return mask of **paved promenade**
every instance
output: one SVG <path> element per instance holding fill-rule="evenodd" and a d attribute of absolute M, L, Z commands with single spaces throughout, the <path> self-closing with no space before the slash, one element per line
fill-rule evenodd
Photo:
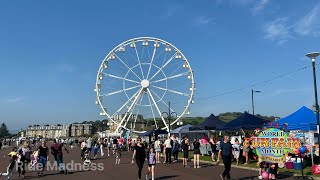
<path fill-rule="evenodd" d="M 113 156 L 107 157 L 101 157 L 99 156 L 97 160 L 92 160 L 92 163 L 103 163 L 104 171 L 88 171 L 84 170 L 70 171 L 67 175 L 61 174 L 56 171 L 46 171 L 43 177 L 38 177 L 36 172 L 27 172 L 25 179 L 61 180 L 123 180 L 137 180 L 137 169 L 136 164 L 132 165 L 131 162 L 132 152 L 123 152 L 121 161 L 121 165 L 115 165 L 115 159 Z M 220 180 L 219 174 L 223 173 L 223 166 L 219 166 L 206 164 L 201 164 L 202 168 L 198 169 L 191 168 L 183 168 L 181 162 L 177 163 L 167 164 L 156 164 L 156 174 L 155 178 L 159 180 Z M 232 168 L 231 173 L 232 179 L 236 180 L 257 179 L 257 171 L 248 170 L 236 168 Z M 78 148 L 76 149 L 72 149 L 69 154 L 64 154 L 65 163 L 69 163 L 73 161 L 75 163 L 81 163 L 80 156 L 80 149 Z M 10 150 L 6 149 L 0 152 L 1 157 L 0 166 L 0 170 L 3 172 L 9 161 L 9 158 L 3 156 Z M 142 179 L 145 179 L 145 175 L 147 171 L 147 164 L 145 164 Z M 17 177 L 17 173 L 16 171 L 12 179 L 22 179 Z M 283 177 L 280 179 L 293 179 L 293 177 Z M 53 162 L 53 157 L 54 156 L 50 155 L 50 162 Z M 5 179 L 2 176 L 0 179 Z M 192 162 L 189 162 L 191 166 Z"/>

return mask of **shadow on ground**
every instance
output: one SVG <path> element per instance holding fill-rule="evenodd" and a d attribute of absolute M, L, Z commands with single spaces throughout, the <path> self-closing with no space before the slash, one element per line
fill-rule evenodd
<path fill-rule="evenodd" d="M 178 177 L 177 175 L 173 176 L 164 176 L 156 178 L 156 180 L 160 180 L 171 179 Z"/>

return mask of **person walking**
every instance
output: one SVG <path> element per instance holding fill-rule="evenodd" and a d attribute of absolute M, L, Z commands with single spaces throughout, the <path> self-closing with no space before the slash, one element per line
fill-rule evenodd
<path fill-rule="evenodd" d="M 149 150 L 147 157 L 148 167 L 148 174 L 146 176 L 146 180 L 149 180 L 149 177 L 148 177 L 151 173 L 152 180 L 154 180 L 154 176 L 155 172 L 154 171 L 156 163 L 156 155 L 154 151 L 154 148 L 151 147 Z"/>
<path fill-rule="evenodd" d="M 18 154 L 14 151 L 17 149 L 14 149 L 13 151 L 8 154 L 11 157 L 10 162 L 7 168 L 7 171 L 4 173 L 0 172 L 0 176 L 7 176 L 6 180 L 11 180 L 12 175 L 13 177 L 14 167 L 16 163 L 17 155 Z"/>
<path fill-rule="evenodd" d="M 92 139 L 90 136 L 87 140 L 87 147 L 89 158 L 91 157 L 92 145 Z"/>
<path fill-rule="evenodd" d="M 165 143 L 165 145 L 166 161 L 164 162 L 171 164 L 172 149 L 173 145 L 173 141 L 170 137 L 169 135 L 168 138 L 165 142 L 164 145 Z"/>
<path fill-rule="evenodd" d="M 93 150 L 94 158 L 95 160 L 97 158 L 98 152 L 100 148 L 100 142 L 94 142 L 94 146 Z M 103 151 L 103 148 L 102 149 Z"/>
<path fill-rule="evenodd" d="M 210 139 L 211 153 L 211 157 L 213 162 L 217 161 L 214 159 L 217 157 L 215 157 L 217 153 L 217 146 L 216 142 L 214 138 L 212 138 Z"/>
<path fill-rule="evenodd" d="M 173 162 L 178 162 L 178 158 L 179 148 L 180 145 L 177 139 L 175 139 L 177 138 L 173 136 L 173 147 L 172 151 L 173 157 L 173 159 L 174 157 Z"/>
<path fill-rule="evenodd" d="M 232 146 L 234 151 L 234 157 L 236 160 L 236 165 L 240 164 L 239 163 L 240 151 L 240 144 L 238 139 L 236 137 L 235 142 Z"/>
<path fill-rule="evenodd" d="M 84 158 L 85 153 L 87 150 L 87 142 L 84 140 L 83 139 L 80 145 L 81 149 L 81 160 L 85 160 L 85 156 Z"/>
<path fill-rule="evenodd" d="M 199 164 L 200 152 L 200 143 L 198 139 L 195 139 L 194 143 L 193 141 L 194 153 L 194 168 L 200 168 Z"/>
<path fill-rule="evenodd" d="M 249 159 L 250 145 L 250 141 L 248 139 L 244 139 L 244 141 L 242 141 L 244 144 L 248 144 L 245 146 L 243 146 L 243 156 L 245 157 L 245 161 L 244 165 L 247 165 L 249 163 Z"/>
<path fill-rule="evenodd" d="M 110 156 L 110 152 L 111 152 L 112 145 L 109 139 L 107 142 L 107 150 L 108 156 Z"/>
<path fill-rule="evenodd" d="M 122 154 L 121 150 L 122 152 L 121 148 L 119 148 L 116 150 L 116 154 L 115 157 L 116 161 L 115 164 L 120 164 Z"/>
<path fill-rule="evenodd" d="M 137 138 L 137 143 L 134 147 L 133 157 L 132 158 L 132 164 L 134 164 L 134 160 L 135 158 L 138 169 L 138 179 L 141 180 L 141 175 L 144 163 L 146 158 L 146 154 L 144 145 L 141 142 L 141 138 Z"/>
<path fill-rule="evenodd" d="M 40 168 L 39 169 L 38 176 L 43 176 L 43 174 L 46 164 L 48 160 L 49 149 L 48 148 L 46 145 L 46 141 L 42 141 L 42 143 L 39 147 L 38 149 L 39 159 Z"/>
<path fill-rule="evenodd" d="M 131 147 L 132 138 L 129 136 L 127 146 L 128 144 L 128 151 L 131 151 L 132 148 Z"/>
<path fill-rule="evenodd" d="M 112 141 L 113 154 L 115 155 L 117 147 L 118 147 L 118 140 L 115 136 Z"/>
<path fill-rule="evenodd" d="M 58 143 L 54 138 L 53 142 L 54 142 L 51 146 L 51 153 L 54 157 L 55 161 L 56 161 L 59 167 L 60 173 L 64 173 L 67 174 L 67 170 L 64 165 L 63 160 L 63 155 L 62 148 L 63 148 L 62 144 Z M 65 146 L 64 149 L 68 154 L 69 152 Z"/>
<path fill-rule="evenodd" d="M 234 154 L 234 152 L 232 146 L 230 142 L 230 137 L 228 136 L 224 136 L 224 141 L 220 143 L 219 155 L 217 156 L 219 157 L 221 156 L 223 160 L 225 170 L 224 168 L 224 170 L 223 174 L 220 175 L 221 179 L 224 180 L 226 176 L 228 180 L 230 179 L 230 175 L 231 165 L 232 154 Z"/>
<path fill-rule="evenodd" d="M 182 141 L 181 143 L 181 147 L 183 152 L 183 167 L 188 167 L 187 163 L 188 159 L 189 151 L 190 147 L 189 140 L 187 136 L 185 136 Z"/>
<path fill-rule="evenodd" d="M 98 144 L 100 149 L 101 157 L 103 157 L 105 153 L 104 154 L 105 148 L 106 144 L 105 146 L 105 142 L 102 138 L 99 142 L 99 144 L 97 143 Z"/>
<path fill-rule="evenodd" d="M 154 147 L 156 154 L 156 162 L 159 163 L 160 163 L 160 159 L 161 149 L 161 143 L 158 137 L 157 140 L 155 142 Z"/>
<path fill-rule="evenodd" d="M 26 167 L 31 161 L 31 155 L 32 151 L 28 141 L 25 141 L 22 146 L 18 149 L 18 156 L 20 156 L 19 160 L 20 162 L 18 169 L 19 176 L 20 178 L 20 173 L 24 179 L 26 171 Z"/>

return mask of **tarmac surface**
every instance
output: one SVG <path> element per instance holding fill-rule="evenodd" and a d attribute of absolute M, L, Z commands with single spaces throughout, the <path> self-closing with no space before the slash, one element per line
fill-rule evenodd
<path fill-rule="evenodd" d="M 115 158 L 111 153 L 110 157 L 105 156 L 101 158 L 100 153 L 97 159 L 92 160 L 91 167 L 94 166 L 98 169 L 104 169 L 102 170 L 91 170 L 80 168 L 84 164 L 80 158 L 80 148 L 76 148 L 72 149 L 68 148 L 70 152 L 68 155 L 65 151 L 64 154 L 64 163 L 70 163 L 66 166 L 69 166 L 77 164 L 77 169 L 69 170 L 67 174 L 60 174 L 58 170 L 49 171 L 45 171 L 44 176 L 38 177 L 36 171 L 27 171 L 25 179 L 61 180 L 107 180 L 137 180 L 137 168 L 136 164 L 131 164 L 132 152 L 122 152 L 121 163 L 118 165 L 115 164 Z M 194 169 L 193 166 L 185 169 L 182 165 L 182 161 L 177 163 L 167 164 L 157 164 L 155 170 L 155 179 L 160 180 L 221 180 L 220 175 L 224 170 L 223 166 L 220 166 L 208 164 L 201 164 L 201 169 Z M 250 170 L 235 168 L 231 168 L 231 179 L 236 180 L 258 179 L 257 176 L 258 172 Z M 0 152 L 0 171 L 4 173 L 9 162 L 9 158 L 7 155 L 12 148 L 7 149 L 2 149 Z M 144 180 L 147 172 L 147 164 L 145 163 L 141 178 Z M 18 173 L 15 171 L 12 179 L 23 179 L 18 177 Z M 49 158 L 50 163 L 53 164 L 53 157 L 50 153 Z M 295 179 L 292 177 L 286 177 L 284 176 L 279 179 Z M 189 162 L 189 165 L 193 165 L 193 162 Z M 4 177 L 0 177 L 0 179 L 5 179 L 5 175 Z"/>

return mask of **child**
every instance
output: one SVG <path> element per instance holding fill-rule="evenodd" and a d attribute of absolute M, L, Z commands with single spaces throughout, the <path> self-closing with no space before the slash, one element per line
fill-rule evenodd
<path fill-rule="evenodd" d="M 240 149 L 240 144 L 238 139 L 236 137 L 235 142 L 236 143 L 232 145 L 234 152 L 234 158 L 236 159 L 236 163 L 237 167 L 239 163 Z"/>
<path fill-rule="evenodd" d="M 38 161 L 39 153 L 39 151 L 34 151 L 34 152 L 31 157 L 31 167 L 34 167 Z"/>
<path fill-rule="evenodd" d="M 89 166 L 91 163 L 91 159 L 90 161 L 89 155 L 90 151 L 87 149 L 84 154 L 84 163 L 83 161 L 84 166 Z"/>
<path fill-rule="evenodd" d="M 17 149 L 18 148 L 14 148 L 12 149 L 14 150 L 7 155 L 11 156 L 10 162 L 7 168 L 7 172 L 5 173 L 0 173 L 0 176 L 7 176 L 7 178 L 5 179 L 10 180 L 12 176 L 14 171 L 14 167 L 16 162 L 17 157 L 17 153 L 15 152 Z"/>
<path fill-rule="evenodd" d="M 152 180 L 154 180 L 154 170 L 156 162 L 156 155 L 153 148 L 151 147 L 149 150 L 147 157 L 148 165 L 148 173 L 146 176 L 146 179 L 148 179 L 148 175 L 150 175 L 151 172 Z"/>
<path fill-rule="evenodd" d="M 278 167 L 278 163 L 274 163 L 270 164 L 270 170 L 269 179 L 277 179 L 277 173 Z"/>
<path fill-rule="evenodd" d="M 116 150 L 116 154 L 115 159 L 116 157 L 116 163 L 114 164 L 120 164 L 121 154 L 121 148 L 117 148 Z"/>
<path fill-rule="evenodd" d="M 263 178 L 262 175 L 263 172 L 267 172 L 268 168 L 269 168 L 269 164 L 264 161 L 261 160 L 261 158 L 259 158 L 259 163 L 260 161 L 259 166 L 260 166 L 259 170 L 259 174 L 258 178 L 261 179 Z"/>
<path fill-rule="evenodd" d="M 111 152 L 112 145 L 110 141 L 108 141 L 107 144 L 108 152 L 108 156 L 110 156 L 110 152 Z"/>
<path fill-rule="evenodd" d="M 94 146 L 94 150 L 93 148 L 94 154 L 94 159 L 98 158 L 97 157 L 98 151 L 100 147 L 99 148 L 99 144 L 97 141 Z"/>

